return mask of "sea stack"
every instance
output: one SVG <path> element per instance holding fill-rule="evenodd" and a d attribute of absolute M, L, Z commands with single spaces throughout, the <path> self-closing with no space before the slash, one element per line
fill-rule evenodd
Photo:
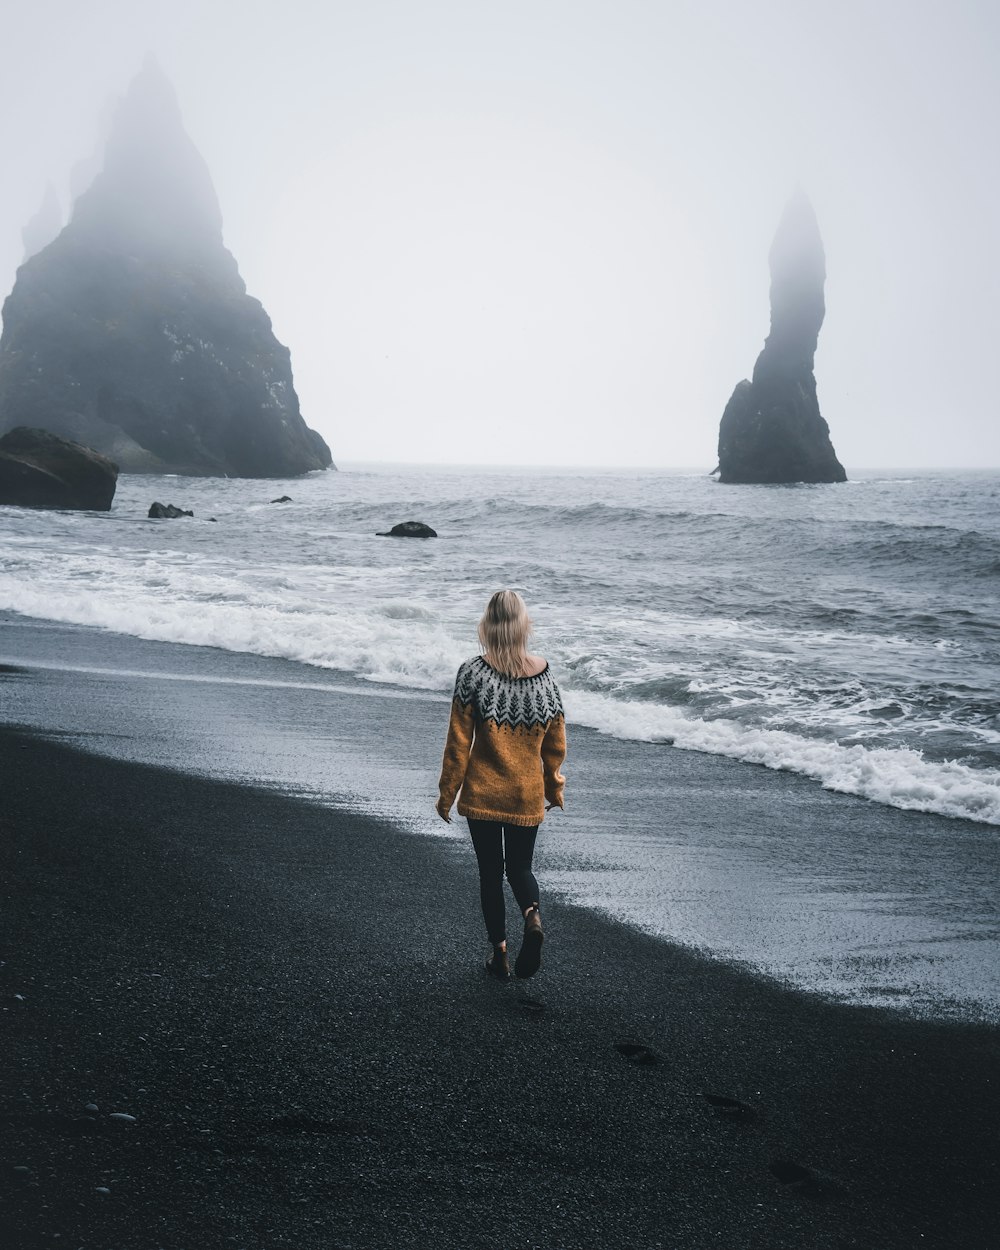
<path fill-rule="evenodd" d="M 734 390 L 720 422 L 718 453 L 720 482 L 728 483 L 826 483 L 846 481 L 846 474 L 834 451 L 827 423 L 819 411 L 813 367 L 818 335 L 824 319 L 825 256 L 814 211 L 805 194 L 796 191 L 786 207 L 769 253 L 771 322 L 769 333 L 754 368 L 752 380 L 742 380 Z"/>
<path fill-rule="evenodd" d="M 63 226 L 63 220 L 58 198 L 52 184 L 48 182 L 41 205 L 36 213 L 22 229 L 25 261 L 40 251 L 57 237 Z"/>
<path fill-rule="evenodd" d="M 149 58 L 114 112 L 101 171 L 74 204 L 71 219 L 54 240 L 26 260 L 3 307 L 3 333 L 0 342 L 0 433 L 16 426 L 39 427 L 108 455 L 126 472 L 281 478 L 331 466 L 331 454 L 323 439 L 303 422 L 293 384 L 289 351 L 276 339 L 264 307 L 247 293 L 236 262 L 223 243 L 221 211 L 208 169 L 184 128 L 174 91 L 154 60 Z"/>

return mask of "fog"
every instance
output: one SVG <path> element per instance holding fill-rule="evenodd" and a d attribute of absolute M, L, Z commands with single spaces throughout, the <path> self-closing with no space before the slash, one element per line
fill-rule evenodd
<path fill-rule="evenodd" d="M 1000 233 L 995 222 L 1000 143 L 999 8 L 990 2 L 747 0 L 533 0 L 413 0 L 397 3 L 75 0 L 3 3 L 4 67 L 0 82 L 4 195 L 0 204 L 0 288 L 7 294 L 24 251 L 22 232 L 53 186 L 63 212 L 107 125 L 108 109 L 152 50 L 176 88 L 187 129 L 213 174 L 228 245 L 291 355 L 304 418 L 327 439 L 336 460 L 713 467 L 719 418 L 735 383 L 749 375 L 768 329 L 768 249 L 786 199 L 800 185 L 814 203 L 827 254 L 827 312 L 816 361 L 819 401 L 845 468 L 1000 465 L 994 350 L 1000 338 Z"/>

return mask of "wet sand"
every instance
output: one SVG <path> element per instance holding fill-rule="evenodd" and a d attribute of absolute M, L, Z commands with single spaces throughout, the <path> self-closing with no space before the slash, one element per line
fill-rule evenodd
<path fill-rule="evenodd" d="M 0 1244 L 112 1250 L 308 1247 L 602 1248 L 996 1247 L 1000 1213 L 996 1128 L 1000 1120 L 997 1031 L 982 1025 L 915 1021 L 878 1009 L 830 1005 L 555 900 L 546 904 L 546 963 L 536 980 L 507 988 L 485 980 L 474 865 L 453 843 L 284 795 L 94 755 L 7 729 L 0 734 L 4 835 L 0 849 L 4 923 L 0 999 L 5 1058 L 0 1133 Z M 705 1092 L 741 1100 L 751 1110 L 729 1117 L 704 1099 Z M 642 1045 L 657 1062 L 635 1063 L 616 1044 Z"/>
<path fill-rule="evenodd" d="M 841 1001 L 1000 1024 L 1000 922 L 996 827 L 889 807 L 823 789 L 806 778 L 712 755 L 611 737 L 571 724 L 566 811 L 547 820 L 536 857 L 548 891 L 650 933 Z M 362 681 L 285 660 L 151 641 L 0 613 L 0 661 L 21 670 L 0 676 L 0 722 L 58 734 L 98 755 L 310 795 L 347 811 L 374 813 L 397 827 L 451 841 L 451 854 L 466 858 L 465 833 L 444 827 L 433 813 L 447 710 L 443 695 Z"/>

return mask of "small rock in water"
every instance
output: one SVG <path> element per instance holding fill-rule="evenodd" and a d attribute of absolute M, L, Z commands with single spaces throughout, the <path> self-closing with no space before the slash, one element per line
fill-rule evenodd
<path fill-rule="evenodd" d="M 111 1191 L 109 1187 L 103 1186 L 96 1187 L 96 1192 L 100 1194 L 106 1195 L 110 1195 Z"/>
<path fill-rule="evenodd" d="M 377 532 L 376 536 L 432 538 L 438 536 L 435 530 L 422 522 L 412 521 L 395 524 L 388 532 Z"/>
<path fill-rule="evenodd" d="M 155 519 L 172 519 L 182 517 L 194 517 L 193 511 L 187 511 L 179 508 L 172 504 L 165 505 L 155 500 L 151 505 L 148 512 L 148 518 Z"/>
<path fill-rule="evenodd" d="M 271 500 L 270 502 L 273 504 L 292 502 L 292 498 L 286 495 Z"/>
<path fill-rule="evenodd" d="M 92 1102 L 91 1102 L 84 1105 L 84 1110 L 90 1114 L 94 1114 L 98 1113 L 99 1109 L 98 1105 Z"/>
<path fill-rule="evenodd" d="M 108 1118 L 114 1120 L 132 1123 L 136 1122 L 136 1117 L 127 1113 L 111 1113 Z"/>

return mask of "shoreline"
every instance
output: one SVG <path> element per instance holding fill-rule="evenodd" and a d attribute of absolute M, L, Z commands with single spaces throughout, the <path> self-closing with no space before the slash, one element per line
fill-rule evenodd
<path fill-rule="evenodd" d="M 569 807 L 545 823 L 539 861 L 551 892 L 638 928 L 835 1000 L 884 1005 L 926 1016 L 1000 1020 L 1000 913 L 995 891 L 996 830 L 988 826 L 888 808 L 827 790 L 802 777 L 715 756 L 615 738 L 577 727 L 571 734 Z M 0 618 L 0 661 L 33 666 L 21 674 L 0 675 L 4 720 L 30 730 L 54 731 L 100 755 L 296 792 L 343 809 L 374 814 L 419 835 L 429 833 L 460 855 L 464 840 L 432 814 L 447 705 L 440 697 L 308 670 L 292 662 L 190 646 L 150 642 L 97 630 Z"/>
<path fill-rule="evenodd" d="M 53 1231 L 89 1247 L 287 1246 L 622 1247 L 982 1247 L 993 1245 L 999 1208 L 995 1155 L 997 1030 L 983 1026 L 912 1021 L 886 1011 L 826 1004 L 554 899 L 546 901 L 546 966 L 534 982 L 503 988 L 485 979 L 474 864 L 441 841 L 289 796 L 100 757 L 7 730 L 0 733 L 9 834 L 3 848 L 6 925 L 2 995 L 14 1045 L 2 1130 L 2 1216 L 18 1249 L 50 1244 Z M 747 1119 L 725 1120 L 702 1097 L 706 1091 L 739 1099 L 754 1109 Z M 768 1169 L 785 1158 L 812 1170 L 813 1181 L 783 1186 Z M 616 1041 L 648 1045 L 662 1062 L 638 1067 L 614 1050 Z"/>

